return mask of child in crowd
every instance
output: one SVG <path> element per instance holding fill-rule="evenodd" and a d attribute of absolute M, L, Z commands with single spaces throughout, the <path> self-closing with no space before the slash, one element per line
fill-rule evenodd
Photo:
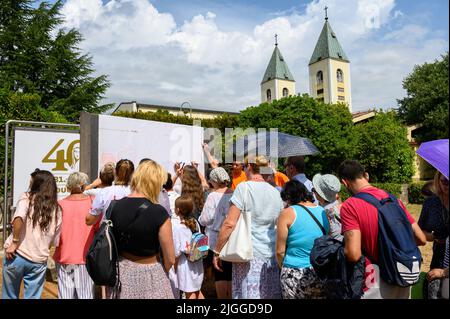
<path fill-rule="evenodd" d="M 189 251 L 192 235 L 194 233 L 199 231 L 200 227 L 198 223 L 192 215 L 194 205 L 192 199 L 184 195 L 182 195 L 175 200 L 175 213 L 172 217 L 172 228 L 176 260 L 174 268 L 174 273 L 175 271 L 177 283 L 172 283 L 172 287 L 176 287 L 185 294 L 186 299 L 204 299 L 201 289 L 204 274 L 203 261 L 201 260 L 194 262 L 188 261 L 187 254 Z M 173 280 L 174 276 L 173 275 L 169 277 Z"/>

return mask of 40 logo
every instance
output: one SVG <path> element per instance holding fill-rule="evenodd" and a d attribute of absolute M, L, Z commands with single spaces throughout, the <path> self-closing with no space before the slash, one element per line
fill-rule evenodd
<path fill-rule="evenodd" d="M 55 167 L 50 170 L 55 171 L 68 171 L 66 163 L 70 169 L 75 169 L 77 164 L 80 159 L 80 140 L 75 140 L 70 143 L 66 149 L 60 147 L 64 140 L 65 139 L 60 139 L 44 157 L 42 160 L 42 163 L 55 163 Z"/>

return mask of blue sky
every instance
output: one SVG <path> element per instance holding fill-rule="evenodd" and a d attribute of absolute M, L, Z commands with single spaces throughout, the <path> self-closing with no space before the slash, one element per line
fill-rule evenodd
<path fill-rule="evenodd" d="M 93 57 L 97 73 L 109 75 L 112 84 L 104 101 L 117 103 L 134 100 L 141 102 L 177 106 L 184 101 L 189 101 L 193 107 L 219 110 L 236 111 L 260 102 L 260 82 L 273 50 L 273 34 L 279 34 L 280 48 L 296 80 L 298 93 L 309 92 L 307 64 L 323 24 L 325 4 L 329 7 L 329 20 L 351 63 L 352 90 L 354 111 L 376 108 L 396 108 L 396 99 L 403 97 L 405 93 L 401 85 L 403 78 L 413 69 L 414 65 L 432 61 L 448 50 L 448 0 L 337 0 L 285 1 L 151 0 L 66 0 L 63 10 L 66 20 L 65 27 L 77 27 L 86 39 L 80 47 Z"/>
<path fill-rule="evenodd" d="M 263 22 L 268 19 L 272 18 L 278 14 L 303 11 L 311 1 L 299 0 L 288 0 L 276 1 L 260 0 L 232 1 L 210 0 L 192 0 L 188 1 L 178 0 L 156 0 L 152 2 L 158 9 L 164 12 L 170 12 L 178 23 L 188 20 L 194 15 L 210 11 L 215 12 L 220 12 L 224 14 L 217 19 L 218 24 L 224 27 L 235 28 L 228 22 L 233 21 L 241 26 L 252 26 Z M 396 2 L 396 9 L 401 11 L 412 20 L 418 18 L 433 29 L 445 31 L 448 36 L 449 18 L 448 12 L 449 6 L 449 0 L 400 0 Z M 345 6 L 345 0 L 341 0 L 343 6 Z M 329 14 L 331 18 L 333 14 L 330 10 Z"/>

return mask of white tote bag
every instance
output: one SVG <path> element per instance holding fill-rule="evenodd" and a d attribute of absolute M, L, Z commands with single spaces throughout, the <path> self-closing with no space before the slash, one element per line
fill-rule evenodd
<path fill-rule="evenodd" d="M 251 231 L 251 215 L 247 208 L 248 204 L 248 185 L 249 184 L 245 183 L 245 188 L 244 203 L 243 201 L 244 208 L 240 215 L 239 219 L 237 223 L 228 240 L 220 252 L 219 258 L 222 260 L 234 263 L 248 262 L 253 259 L 253 249 Z"/>

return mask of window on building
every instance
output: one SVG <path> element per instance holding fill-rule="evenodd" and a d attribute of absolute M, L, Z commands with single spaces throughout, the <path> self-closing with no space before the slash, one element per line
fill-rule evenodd
<path fill-rule="evenodd" d="M 322 71 L 318 71 L 316 77 L 317 84 L 319 85 L 323 83 L 323 73 Z"/>
<path fill-rule="evenodd" d="M 318 98 L 317 101 L 324 103 L 324 98 L 322 97 L 323 98 Z"/>
<path fill-rule="evenodd" d="M 268 101 L 270 102 L 271 100 L 271 91 L 269 88 L 266 92 L 267 100 Z"/>
<path fill-rule="evenodd" d="M 287 88 L 283 88 L 282 95 L 283 93 L 283 97 L 287 97 L 289 94 L 289 90 Z"/>
<path fill-rule="evenodd" d="M 344 88 L 340 87 L 338 87 L 338 92 L 344 92 Z"/>
<path fill-rule="evenodd" d="M 343 81 L 344 83 L 343 71 L 340 69 L 338 69 L 337 72 L 337 81 L 342 83 Z"/>
<path fill-rule="evenodd" d="M 323 89 L 319 89 L 318 91 L 317 89 L 317 95 L 323 94 L 324 92 L 324 90 Z"/>
<path fill-rule="evenodd" d="M 345 97 L 340 95 L 338 97 L 339 102 L 340 101 L 345 101 Z"/>

